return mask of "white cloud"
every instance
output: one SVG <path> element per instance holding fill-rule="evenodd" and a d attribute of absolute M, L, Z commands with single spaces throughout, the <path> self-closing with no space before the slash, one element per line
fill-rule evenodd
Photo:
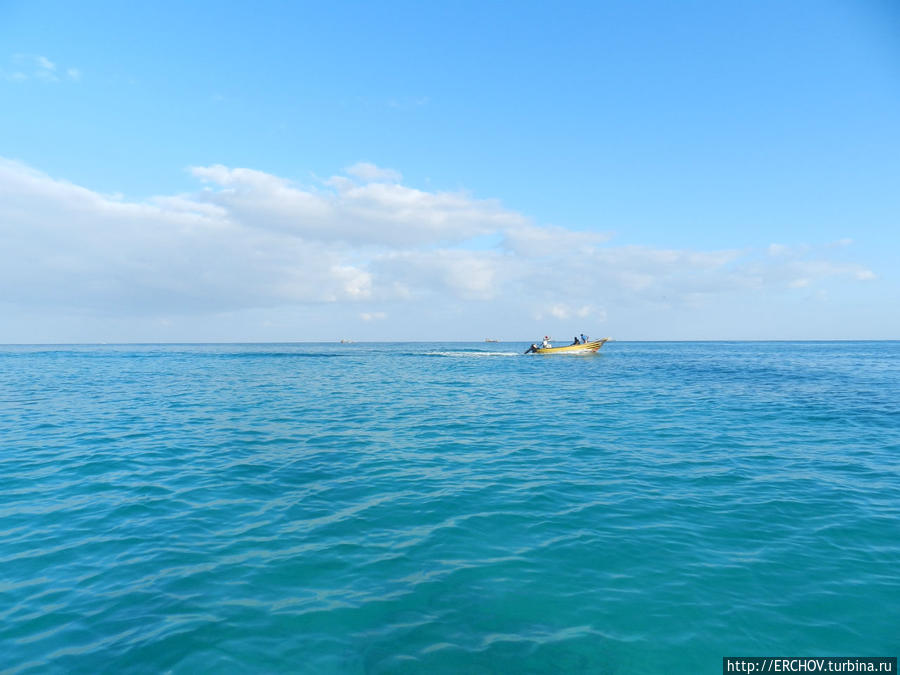
<path fill-rule="evenodd" d="M 542 257 L 562 254 L 567 255 L 573 253 L 589 253 L 611 238 L 611 234 L 585 231 L 574 231 L 559 227 L 548 226 L 542 227 L 524 225 L 520 227 L 509 230 L 503 243 L 504 247 L 516 254 L 532 257 Z"/>
<path fill-rule="evenodd" d="M 326 302 L 353 301 L 367 296 L 371 282 L 367 272 L 353 264 L 344 252 L 315 241 L 306 241 L 235 222 L 227 212 L 187 198 L 162 199 L 150 204 L 118 201 L 65 182 L 55 180 L 12 162 L 0 163 L 0 231 L 6 255 L 0 268 L 0 283 L 8 290 L 6 299 L 27 304 L 77 305 L 89 310 L 144 312 L 231 309 L 294 302 Z"/>
<path fill-rule="evenodd" d="M 462 193 L 427 192 L 397 184 L 378 182 L 357 183 L 343 176 L 333 177 L 319 187 L 306 187 L 267 173 L 248 169 L 232 169 L 219 165 L 205 167 L 193 167 L 190 172 L 213 186 L 209 190 L 191 197 L 194 201 L 223 206 L 236 221 L 301 237 L 327 241 L 340 241 L 378 245 L 416 245 L 460 241 L 526 222 L 521 216 L 504 209 L 495 201 L 474 199 Z"/>
<path fill-rule="evenodd" d="M 13 65 L 11 72 L 0 67 L 0 79 L 5 79 L 13 81 L 38 80 L 46 82 L 60 82 L 58 65 L 44 55 L 25 54 L 19 53 L 11 56 L 9 61 Z M 70 67 L 65 69 L 65 74 L 71 81 L 79 81 L 82 73 L 76 68 Z"/>
<path fill-rule="evenodd" d="M 578 307 L 574 307 L 564 304 L 555 304 L 546 309 L 549 315 L 559 319 L 581 318 L 585 318 L 591 315 L 592 311 L 592 307 L 588 305 Z"/>
<path fill-rule="evenodd" d="M 109 316 L 129 316 L 171 320 L 174 315 L 270 311 L 282 316 L 285 307 L 328 306 L 369 322 L 384 320 L 388 312 L 359 310 L 365 302 L 389 307 L 398 331 L 429 315 L 448 329 L 465 322 L 465 313 L 484 315 L 484 322 L 536 317 L 567 330 L 572 321 L 583 331 L 611 318 L 642 311 L 650 318 L 669 307 L 687 316 L 722 303 L 738 307 L 755 297 L 776 298 L 805 290 L 817 293 L 831 279 L 854 282 L 874 280 L 876 274 L 860 264 L 828 260 L 829 247 L 785 246 L 775 249 L 702 251 L 611 245 L 609 235 L 538 226 L 496 202 L 458 193 L 426 191 L 385 180 L 382 168 L 355 170 L 353 179 L 339 175 L 312 187 L 257 170 L 214 165 L 190 170 L 207 187 L 191 194 L 161 195 L 140 203 L 106 195 L 46 175 L 14 161 L 0 160 L 0 280 L 5 302 L 32 312 L 66 311 Z M 483 235 L 494 236 L 497 244 L 480 251 L 466 248 L 466 241 Z"/>
<path fill-rule="evenodd" d="M 371 163 L 363 162 L 359 162 L 345 169 L 347 174 L 363 180 L 367 182 L 378 182 L 399 183 L 402 179 L 402 174 L 394 170 L 390 169 L 380 168 Z"/>
<path fill-rule="evenodd" d="M 56 65 L 50 60 L 43 56 L 35 56 L 34 59 L 39 69 L 52 72 L 56 70 Z"/>
<path fill-rule="evenodd" d="M 514 277 L 502 257 L 495 252 L 439 249 L 426 251 L 418 250 L 396 251 L 375 256 L 370 266 L 383 284 L 379 294 L 386 298 L 406 298 L 447 295 L 467 300 L 489 300 L 497 297 L 502 287 Z"/>

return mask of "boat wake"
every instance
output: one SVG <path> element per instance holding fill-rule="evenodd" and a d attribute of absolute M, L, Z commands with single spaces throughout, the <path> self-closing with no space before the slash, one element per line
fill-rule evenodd
<path fill-rule="evenodd" d="M 468 358 L 473 357 L 503 357 L 518 356 L 522 354 L 515 352 L 485 351 L 475 350 L 458 350 L 456 351 L 440 351 L 426 352 L 425 356 L 452 357 Z"/>

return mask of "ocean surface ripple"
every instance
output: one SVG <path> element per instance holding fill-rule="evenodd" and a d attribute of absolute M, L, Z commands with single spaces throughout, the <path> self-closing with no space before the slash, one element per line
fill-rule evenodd
<path fill-rule="evenodd" d="M 590 357 L 521 356 L 525 343 L 5 346 L 0 353 L 0 673 L 199 672 L 416 673 L 719 673 L 723 655 L 897 655 L 900 636 L 900 342 L 807 343 L 615 343 Z"/>

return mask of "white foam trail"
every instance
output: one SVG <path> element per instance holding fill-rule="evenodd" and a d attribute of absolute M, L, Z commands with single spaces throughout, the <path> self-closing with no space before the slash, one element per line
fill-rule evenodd
<path fill-rule="evenodd" d="M 426 355 L 433 356 L 464 357 L 496 357 L 500 356 L 507 357 L 521 355 L 517 352 L 495 352 L 473 351 L 437 351 L 433 352 L 427 352 Z"/>

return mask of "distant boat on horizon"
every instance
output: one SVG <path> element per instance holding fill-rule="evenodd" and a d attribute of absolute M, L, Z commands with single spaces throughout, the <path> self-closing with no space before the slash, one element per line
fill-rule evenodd
<path fill-rule="evenodd" d="M 485 338 L 484 342 L 489 343 L 498 343 L 499 341 L 498 339 L 486 338 Z"/>

